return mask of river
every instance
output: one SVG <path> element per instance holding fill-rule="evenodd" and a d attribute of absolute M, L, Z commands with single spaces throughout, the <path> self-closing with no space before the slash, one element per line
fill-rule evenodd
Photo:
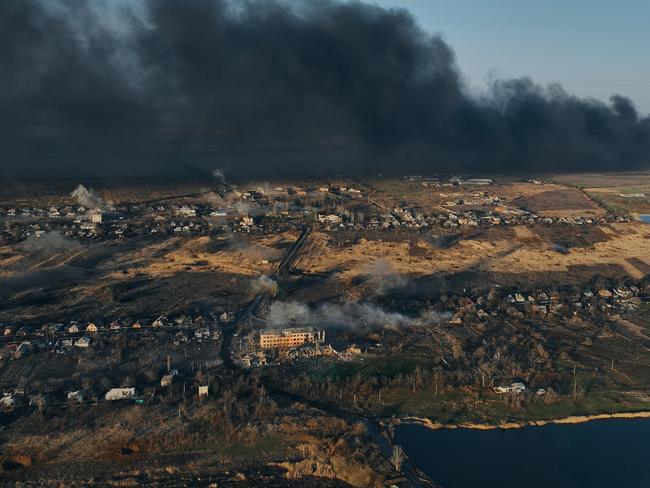
<path fill-rule="evenodd" d="M 549 425 L 508 430 L 486 430 L 452 429 L 432 430 L 418 424 L 403 424 L 396 427 L 396 439 L 416 466 L 444 488 L 480 488 L 484 487 L 507 488 L 650 488 L 650 419 L 602 420 L 579 424 Z"/>

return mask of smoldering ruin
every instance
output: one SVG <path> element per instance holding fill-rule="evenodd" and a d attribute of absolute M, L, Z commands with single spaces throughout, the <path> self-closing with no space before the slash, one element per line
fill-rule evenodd
<path fill-rule="evenodd" d="M 106 2 L 54 0 L 10 0 L 0 4 L 0 61 L 4 69 L 0 82 L 0 141 L 5 152 L 2 177 L 137 176 L 210 177 L 215 165 L 235 175 L 346 174 L 376 175 L 408 171 L 554 171 L 638 168 L 647 165 L 650 152 L 650 119 L 639 114 L 629 99 L 615 94 L 609 104 L 575 97 L 558 86 L 543 87 L 528 79 L 497 80 L 481 98 L 468 95 L 452 49 L 441 37 L 424 31 L 406 9 L 385 9 L 361 2 L 305 1 L 288 4 L 279 0 L 236 2 L 222 0 Z"/>

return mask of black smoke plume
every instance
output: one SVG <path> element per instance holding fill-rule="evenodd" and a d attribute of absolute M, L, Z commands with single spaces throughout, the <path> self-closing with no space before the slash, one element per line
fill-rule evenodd
<path fill-rule="evenodd" d="M 630 100 L 616 94 L 608 104 L 574 97 L 558 86 L 542 87 L 527 79 L 496 81 L 482 98 L 468 95 L 456 66 L 452 49 L 438 36 L 425 33 L 405 9 L 388 10 L 360 2 L 255 0 L 3 0 L 0 4 L 0 142 L 3 164 L 0 176 L 209 176 L 215 166 L 243 176 L 344 173 L 367 175 L 448 171 L 534 171 L 627 169 L 647 166 L 650 160 L 650 120 L 639 115 Z"/>

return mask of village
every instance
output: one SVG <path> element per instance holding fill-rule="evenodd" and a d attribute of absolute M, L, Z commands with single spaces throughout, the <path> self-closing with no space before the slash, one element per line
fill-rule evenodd
<path fill-rule="evenodd" d="M 377 201 L 373 189 L 362 184 L 315 186 L 271 186 L 267 184 L 248 189 L 229 187 L 193 195 L 187 203 L 152 202 L 148 203 L 114 204 L 98 200 L 45 207 L 31 206 L 13 207 L 0 205 L 0 218 L 6 223 L 0 233 L 0 243 L 14 244 L 31 237 L 39 238 L 50 232 L 58 232 L 69 238 L 80 240 L 103 240 L 180 235 L 207 235 L 216 232 L 270 233 L 310 224 L 326 232 L 407 229 L 425 232 L 438 228 L 447 230 L 515 226 L 588 226 L 605 224 L 609 222 L 630 222 L 630 215 L 612 213 L 597 215 L 546 216 L 509 204 L 508 199 L 498 194 L 498 187 L 492 179 L 465 179 L 454 177 L 444 180 L 412 176 L 404 179 L 438 195 L 440 202 L 435 208 L 400 206 L 392 207 Z M 533 180 L 535 185 L 544 185 L 543 181 Z M 203 203 L 191 203 L 198 198 Z"/>
<path fill-rule="evenodd" d="M 337 418 L 343 411 L 347 432 L 415 417 L 453 424 L 481 418 L 490 423 L 545 418 L 559 411 L 570 415 L 605 408 L 616 411 L 642 408 L 649 369 L 642 352 L 650 343 L 645 331 L 650 297 L 646 226 L 634 213 L 598 205 L 580 190 L 545 179 L 410 176 L 398 179 L 235 183 L 183 188 L 177 192 L 79 188 L 56 196 L 0 200 L 2 276 L 0 323 L 0 415 L 13 453 L 23 449 L 21 431 L 44 433 L 48 422 L 87 422 L 88 429 L 105 418 L 133 416 L 146 430 L 160 421 L 174 431 L 177 453 L 200 447 L 205 425 L 237 446 L 249 430 L 281 432 L 289 442 L 269 458 L 305 459 L 304 446 L 288 431 L 323 414 Z M 122 440 L 118 456 L 122 462 L 149 451 Z M 550 204 L 559 193 L 564 202 L 559 209 Z"/>

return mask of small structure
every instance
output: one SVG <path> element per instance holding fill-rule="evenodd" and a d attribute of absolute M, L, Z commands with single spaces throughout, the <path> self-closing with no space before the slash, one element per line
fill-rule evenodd
<path fill-rule="evenodd" d="M 345 351 L 345 354 L 352 355 L 360 355 L 362 352 L 361 348 L 360 348 L 355 344 L 349 344 Z"/>
<path fill-rule="evenodd" d="M 134 398 L 136 395 L 136 388 L 114 388 L 110 390 L 105 394 L 105 400 L 110 401 L 115 401 Z"/>
<path fill-rule="evenodd" d="M 90 333 L 94 333 L 98 332 L 98 328 L 96 324 L 92 323 L 89 323 L 86 327 L 86 332 Z"/>
<path fill-rule="evenodd" d="M 167 387 L 171 385 L 174 381 L 175 374 L 166 374 L 161 378 L 160 383 L 161 387 Z"/>
<path fill-rule="evenodd" d="M 16 402 L 15 398 L 11 395 L 7 395 L 0 398 L 0 408 L 5 411 L 9 411 L 14 409 L 16 405 Z"/>
<path fill-rule="evenodd" d="M 500 394 L 515 393 L 522 393 L 526 391 L 526 388 L 524 384 L 520 382 L 514 382 L 507 386 L 503 385 L 495 387 L 494 390 L 495 392 Z"/>
<path fill-rule="evenodd" d="M 612 297 L 612 293 L 608 290 L 606 289 L 602 289 L 598 291 L 598 296 L 602 298 L 610 298 Z"/>
<path fill-rule="evenodd" d="M 82 337 L 76 341 L 74 345 L 77 347 L 82 348 L 87 348 L 90 346 L 91 340 L 89 337 Z"/>
<path fill-rule="evenodd" d="M 209 392 L 209 385 L 204 385 L 206 386 L 199 385 L 198 390 L 198 394 L 199 398 L 203 398 L 208 396 Z"/>
<path fill-rule="evenodd" d="M 68 401 L 74 403 L 83 403 L 84 399 L 84 395 L 82 390 L 78 390 L 76 391 L 68 392 L 67 397 Z"/>

